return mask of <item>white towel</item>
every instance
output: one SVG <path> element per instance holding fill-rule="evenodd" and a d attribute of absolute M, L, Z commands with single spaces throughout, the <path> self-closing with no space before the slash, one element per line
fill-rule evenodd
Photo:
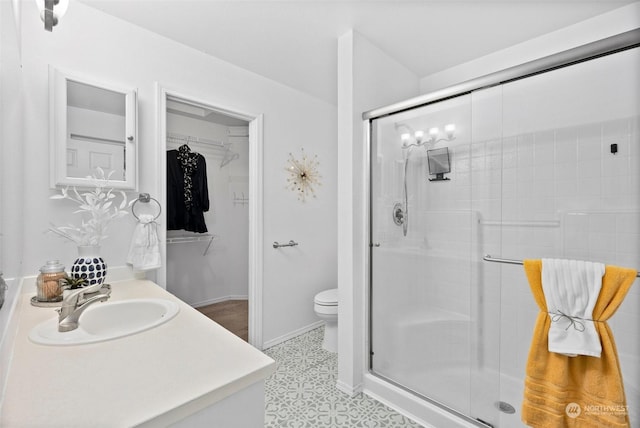
<path fill-rule="evenodd" d="M 601 353 L 601 344 L 592 316 L 593 310 L 599 295 L 605 270 L 604 264 L 584 261 L 552 259 L 542 259 L 542 285 L 547 305 L 547 309 L 552 320 L 548 336 L 548 351 L 570 356 L 585 355 L 599 358 Z"/>
<path fill-rule="evenodd" d="M 131 265 L 135 271 L 144 271 L 156 269 L 161 267 L 161 259 L 159 247 L 159 242 L 157 232 L 157 224 L 154 220 L 154 216 L 146 214 L 140 214 L 138 223 L 134 231 L 127 259 L 127 263 Z"/>

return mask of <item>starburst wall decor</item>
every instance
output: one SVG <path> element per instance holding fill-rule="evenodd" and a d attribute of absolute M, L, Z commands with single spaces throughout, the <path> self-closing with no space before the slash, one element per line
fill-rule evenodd
<path fill-rule="evenodd" d="M 315 187 L 321 186 L 321 176 L 318 170 L 319 162 L 316 155 L 309 157 L 305 154 L 304 149 L 301 149 L 301 158 L 297 159 L 289 152 L 288 164 L 286 170 L 289 174 L 287 181 L 287 188 L 298 194 L 298 200 L 305 202 L 308 197 L 316 198 Z"/>

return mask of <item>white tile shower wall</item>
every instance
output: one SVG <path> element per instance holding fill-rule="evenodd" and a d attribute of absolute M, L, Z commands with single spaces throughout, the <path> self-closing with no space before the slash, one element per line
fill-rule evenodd
<path fill-rule="evenodd" d="M 534 324 L 538 311 L 521 266 L 495 264 L 478 261 L 483 253 L 517 259 L 548 257 L 584 258 L 640 268 L 640 165 L 639 122 L 640 102 L 629 100 L 628 91 L 638 87 L 635 69 L 621 73 L 619 82 L 600 82 L 607 74 L 602 64 L 582 64 L 588 71 L 563 70 L 548 82 L 544 80 L 520 82 L 514 87 L 491 88 L 479 95 L 474 94 L 470 133 L 462 131 L 449 145 L 452 169 L 447 182 L 429 182 L 426 155 L 423 151 L 413 152 L 408 172 L 410 217 L 409 233 L 403 239 L 401 229 L 391 223 L 391 207 L 401 199 L 402 161 L 386 168 L 387 177 L 379 176 L 377 182 L 388 196 L 384 208 L 375 213 L 387 236 L 397 244 L 448 256 L 431 266 L 420 258 L 412 261 L 423 265 L 415 275 L 428 275 L 428 283 L 438 286 L 412 290 L 417 300 L 429 302 L 429 307 L 469 315 L 480 338 L 470 352 L 481 357 L 475 363 L 499 370 L 505 383 L 503 391 L 518 391 L 502 398 L 519 409 L 526 363 Z M 640 408 L 640 396 L 637 381 L 640 377 L 640 341 L 637 336 L 639 323 L 636 309 L 640 303 L 640 293 L 633 289 L 611 323 L 616 336 L 630 409 Z M 413 125 L 433 119 L 433 110 L 420 110 L 422 118 L 402 116 L 402 121 Z M 397 143 L 393 152 L 380 153 L 381 165 L 389 165 L 388 158 L 403 159 Z M 592 106 L 581 111 L 581 103 L 598 104 L 607 111 L 601 114 Z M 470 265 L 461 258 L 465 250 L 473 257 Z M 615 57 L 612 67 L 624 67 L 624 62 Z M 464 131 L 462 108 L 458 109 L 460 127 Z M 611 153 L 611 144 L 617 144 L 617 153 Z M 639 57 L 626 52 L 626 60 Z M 461 212 L 473 212 L 472 216 L 459 216 Z M 405 272 L 417 269 L 405 264 Z M 563 96 L 551 96 L 557 89 Z M 632 411 L 632 421 L 639 418 Z M 496 134 L 490 123 L 500 131 Z"/>
<path fill-rule="evenodd" d="M 499 192 L 499 214 L 492 219 L 499 221 L 485 223 L 480 234 L 482 252 L 515 259 L 549 257 L 562 257 L 594 260 L 636 268 L 640 266 L 640 148 L 638 128 L 638 102 L 628 97 L 627 91 L 638 87 L 635 68 L 613 87 L 611 80 L 600 85 L 602 66 L 597 64 L 596 71 L 576 79 L 582 83 L 591 79 L 592 85 L 586 84 L 586 88 L 599 87 L 590 93 L 582 89 L 574 94 L 568 105 L 556 97 L 544 102 L 545 96 L 530 104 L 527 97 L 532 94 L 520 88 L 508 94 L 505 109 L 522 109 L 520 113 L 505 113 L 507 122 L 503 127 L 501 180 L 495 177 L 489 181 Z M 484 282 L 492 272 L 499 272 L 501 291 L 500 318 L 500 369 L 502 374 L 517 379 L 521 386 L 529 349 L 531 334 L 538 311 L 521 267 L 510 265 L 484 266 Z M 640 294 L 636 283 L 610 323 L 616 338 L 632 423 L 639 422 L 640 390 L 637 383 L 640 378 L 640 340 L 637 335 L 640 322 L 637 309 L 640 304 Z M 489 160 L 491 155 L 487 148 L 491 139 L 474 139 L 471 151 L 472 205 L 485 220 L 496 206 L 492 194 L 483 189 L 483 182 L 489 174 L 486 169 L 500 164 Z M 594 98 L 607 108 L 604 114 L 580 109 L 576 102 L 577 97 L 584 102 Z M 506 401 L 520 409 L 520 396 L 501 396 Z M 466 165 L 465 160 L 453 163 L 457 170 Z M 613 155 L 611 144 L 617 144 L 617 152 Z M 607 96 L 603 95 L 602 86 L 607 86 Z M 563 84 L 561 78 L 551 86 Z M 476 154 L 485 159 L 473 159 Z M 486 335 L 486 340 L 496 339 Z"/>
<path fill-rule="evenodd" d="M 426 185 L 427 196 L 422 203 L 437 211 L 423 211 L 412 217 L 410 230 L 421 235 L 425 248 L 457 251 L 464 250 L 464 238 L 469 236 L 469 227 L 464 227 L 449 211 L 471 208 L 479 213 L 481 224 L 476 240 L 482 252 L 512 258 L 567 257 L 597 260 L 633 267 L 640 266 L 640 218 L 637 213 L 620 211 L 638 208 L 639 179 L 637 175 L 632 175 L 629 165 L 637 160 L 640 153 L 631 149 L 630 141 L 638 142 L 638 133 L 631 134 L 639 118 L 631 117 L 607 122 L 530 133 L 508 137 L 503 140 L 476 141 L 471 145 L 459 145 L 451 148 L 452 164 L 451 181 L 444 183 L 431 182 Z M 490 326 L 496 313 L 502 319 L 500 336 L 485 335 L 485 352 L 501 348 L 500 367 L 503 373 L 518 379 L 523 377 L 534 323 L 538 310 L 520 266 L 482 265 L 482 286 L 485 305 L 484 323 Z M 434 307 L 467 314 L 473 309 L 461 303 L 468 300 L 470 295 L 455 284 L 467 283 L 468 279 L 454 275 L 454 268 L 442 270 L 435 278 L 431 272 L 430 280 L 443 285 L 428 298 Z M 638 355 L 639 340 L 623 337 L 624 345 L 619 345 L 625 379 L 636 379 L 639 363 L 631 355 Z M 623 305 L 616 315 L 624 321 L 612 323 L 617 333 L 626 336 L 626 330 L 637 331 L 638 319 L 630 318 L 625 309 L 640 305 L 638 297 L 631 292 L 627 299 L 637 302 Z M 424 177 L 424 159 L 418 159 L 408 182 L 415 184 L 420 177 Z M 617 179 L 615 192 L 602 188 L 608 175 Z M 616 155 L 610 153 L 611 138 L 620 141 Z M 491 284 L 502 288 L 502 294 L 496 297 L 491 294 Z M 636 387 L 629 382 L 628 393 L 632 401 Z M 596 210 L 615 210 L 609 214 L 583 212 Z M 410 203 L 421 203 L 415 195 Z M 508 397 L 513 404 L 519 397 Z M 503 303 L 498 308 L 494 297 Z"/>
<path fill-rule="evenodd" d="M 502 256 L 509 258 L 560 257 L 591 260 L 637 268 L 640 264 L 640 207 L 639 203 L 640 181 L 629 165 L 639 162 L 638 134 L 635 130 L 638 116 L 628 118 L 507 138 L 504 142 L 505 164 L 503 179 L 503 221 L 557 221 L 559 225 L 551 227 L 502 227 Z M 502 266 L 502 346 L 501 368 L 503 373 L 519 378 L 524 374 L 530 339 L 537 310 L 520 267 Z M 640 341 L 636 335 L 640 324 L 636 310 L 640 303 L 640 292 L 632 290 L 610 324 L 617 339 L 621 365 L 630 409 L 640 407 L 640 394 L 637 381 L 640 377 Z M 513 169 L 506 166 L 512 150 L 508 147 L 515 141 L 522 162 Z M 508 183 L 515 178 L 520 189 L 515 191 Z M 610 146 L 615 141 L 618 145 L 618 152 L 612 155 Z"/>

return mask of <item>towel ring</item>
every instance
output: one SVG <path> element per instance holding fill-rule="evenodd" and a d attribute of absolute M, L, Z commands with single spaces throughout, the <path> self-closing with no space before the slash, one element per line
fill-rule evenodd
<path fill-rule="evenodd" d="M 135 212 L 135 207 L 138 202 L 147 203 L 148 203 L 153 200 L 158 207 L 158 212 L 153 219 L 153 221 L 157 220 L 160 216 L 162 211 L 161 206 L 158 200 L 152 197 L 147 193 L 140 193 L 138 199 L 134 201 L 134 202 L 131 207 L 131 210 L 134 217 L 138 220 L 140 220 L 138 216 Z"/>

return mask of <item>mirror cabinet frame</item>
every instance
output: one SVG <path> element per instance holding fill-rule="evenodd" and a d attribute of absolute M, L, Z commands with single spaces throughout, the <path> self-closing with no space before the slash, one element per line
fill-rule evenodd
<path fill-rule="evenodd" d="M 68 120 L 67 89 L 67 83 L 70 81 L 106 90 L 123 94 L 125 98 L 124 180 L 117 180 L 112 177 L 109 181 L 109 186 L 117 189 L 137 191 L 138 183 L 138 150 L 137 109 L 137 90 L 117 85 L 97 81 L 64 71 L 49 65 L 49 95 L 50 173 L 50 184 L 52 188 L 63 186 L 92 187 L 91 177 L 70 177 L 67 173 L 67 143 L 70 138 L 70 133 L 67 127 Z"/>

